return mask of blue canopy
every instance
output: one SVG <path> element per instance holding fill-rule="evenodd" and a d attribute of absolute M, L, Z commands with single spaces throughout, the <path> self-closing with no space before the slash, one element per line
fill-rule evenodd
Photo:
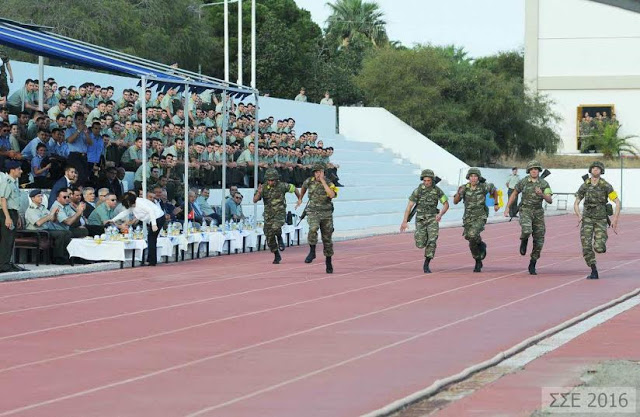
<path fill-rule="evenodd" d="M 210 77 L 147 60 L 69 38 L 47 31 L 49 28 L 16 22 L 8 19 L 0 18 L 0 43 L 23 51 L 87 67 L 139 77 L 145 77 L 148 81 L 146 88 L 156 86 L 163 89 L 173 87 L 182 90 L 188 85 L 190 91 L 198 93 L 211 89 L 219 93 L 226 89 L 231 95 L 241 99 L 257 92 L 250 88 L 229 83 Z"/>

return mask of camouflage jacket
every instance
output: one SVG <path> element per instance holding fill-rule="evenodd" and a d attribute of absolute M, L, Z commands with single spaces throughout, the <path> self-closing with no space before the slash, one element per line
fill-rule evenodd
<path fill-rule="evenodd" d="M 486 197 L 487 193 L 494 195 L 496 188 L 492 183 L 484 183 L 478 183 L 475 189 L 468 182 L 464 187 L 460 196 L 463 199 L 465 208 L 465 215 L 472 214 L 476 215 L 482 213 L 486 216 L 488 216 L 488 208 L 486 204 Z"/>
<path fill-rule="evenodd" d="M 606 205 L 609 199 L 613 201 L 618 197 L 611 184 L 600 178 L 596 184 L 592 186 L 591 179 L 587 179 L 580 187 L 575 196 L 580 199 L 584 199 L 583 216 L 595 219 L 606 219 L 607 215 L 606 210 Z"/>
<path fill-rule="evenodd" d="M 528 175 L 516 185 L 515 190 L 522 195 L 521 206 L 522 208 L 531 209 L 541 209 L 542 205 L 543 197 L 536 194 L 535 190 L 538 186 L 542 191 L 544 195 L 552 195 L 552 192 L 547 181 L 539 177 L 537 181 L 533 181 L 531 177 Z"/>
<path fill-rule="evenodd" d="M 322 184 L 313 177 L 310 177 L 305 180 L 301 188 L 306 188 L 309 200 L 307 208 L 307 212 L 333 211 L 333 206 L 332 199 L 327 194 Z M 337 198 L 338 188 L 331 182 L 327 181 L 327 185 L 335 192 Z"/>
<path fill-rule="evenodd" d="M 286 213 L 286 193 L 291 193 L 295 192 L 295 186 L 285 182 L 278 181 L 274 186 L 264 185 L 262 191 L 262 199 L 264 202 L 264 214 L 265 218 L 270 218 L 284 217 Z"/>
<path fill-rule="evenodd" d="M 417 204 L 416 219 L 423 219 L 429 216 L 435 216 L 438 212 L 438 203 L 444 203 L 449 200 L 442 190 L 436 186 L 426 187 L 423 183 L 414 190 L 408 200 Z"/>

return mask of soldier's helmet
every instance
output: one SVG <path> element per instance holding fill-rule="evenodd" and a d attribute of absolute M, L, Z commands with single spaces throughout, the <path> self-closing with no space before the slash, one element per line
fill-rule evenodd
<path fill-rule="evenodd" d="M 589 173 L 591 173 L 592 168 L 596 167 L 600 168 L 601 172 L 601 174 L 604 174 L 605 172 L 605 168 L 603 163 L 599 161 L 595 161 L 593 162 L 592 162 L 589 168 Z"/>
<path fill-rule="evenodd" d="M 529 173 L 531 169 L 536 168 L 540 171 L 542 171 L 543 170 L 542 165 L 539 161 L 535 160 L 531 160 L 527 165 L 526 170 L 527 175 Z"/>
<path fill-rule="evenodd" d="M 312 166 L 312 172 L 320 171 L 325 169 L 325 166 L 323 164 L 319 164 L 319 163 Z"/>
<path fill-rule="evenodd" d="M 481 176 L 481 172 L 479 168 L 469 168 L 469 169 L 466 175 L 466 177 L 467 181 L 470 177 L 470 176 L 474 174 L 478 176 L 479 179 Z"/>
<path fill-rule="evenodd" d="M 422 180 L 426 177 L 429 177 L 433 179 L 435 178 L 435 174 L 434 174 L 433 170 L 429 169 L 425 169 L 421 172 L 420 179 L 421 180 Z"/>
<path fill-rule="evenodd" d="M 279 180 L 279 175 L 278 171 L 272 168 L 271 168 L 267 170 L 265 174 L 265 180 Z"/>

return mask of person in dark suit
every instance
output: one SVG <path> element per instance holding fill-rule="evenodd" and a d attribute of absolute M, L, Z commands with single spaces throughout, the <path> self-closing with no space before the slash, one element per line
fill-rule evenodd
<path fill-rule="evenodd" d="M 71 187 L 76 182 L 77 178 L 77 173 L 76 168 L 68 164 L 65 168 L 65 172 L 64 176 L 59 179 L 53 186 L 49 195 L 48 202 L 48 209 L 50 210 L 57 198 L 58 190 L 65 189 Z"/>
<path fill-rule="evenodd" d="M 105 177 L 101 183 L 99 188 L 108 188 L 111 193 L 115 194 L 118 199 L 120 199 L 124 193 L 121 184 L 117 178 L 117 169 L 114 167 L 110 167 L 106 169 L 106 173 Z"/>

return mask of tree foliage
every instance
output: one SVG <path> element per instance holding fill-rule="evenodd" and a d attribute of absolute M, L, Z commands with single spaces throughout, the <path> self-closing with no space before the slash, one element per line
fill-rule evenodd
<path fill-rule="evenodd" d="M 369 2 L 361 0 L 336 0 L 335 3 L 326 3 L 332 12 L 328 20 L 327 39 L 336 46 L 348 47 L 355 37 L 365 39 L 376 47 L 384 45 L 389 41 L 386 32 L 386 23 L 383 18 L 384 14 L 381 10 L 378 4 L 374 1 Z"/>
<path fill-rule="evenodd" d="M 543 97 L 526 94 L 521 76 L 513 76 L 522 73 L 523 68 L 516 72 L 517 53 L 504 54 L 474 62 L 467 58 L 465 52 L 455 47 L 418 46 L 410 50 L 381 49 L 365 58 L 357 83 L 365 95 L 365 104 L 385 107 L 419 131 L 467 162 L 482 165 L 492 163 L 501 155 L 515 155 L 528 158 L 540 151 L 555 152 L 560 139 L 552 128 L 558 117 L 550 111 L 550 103 Z"/>

